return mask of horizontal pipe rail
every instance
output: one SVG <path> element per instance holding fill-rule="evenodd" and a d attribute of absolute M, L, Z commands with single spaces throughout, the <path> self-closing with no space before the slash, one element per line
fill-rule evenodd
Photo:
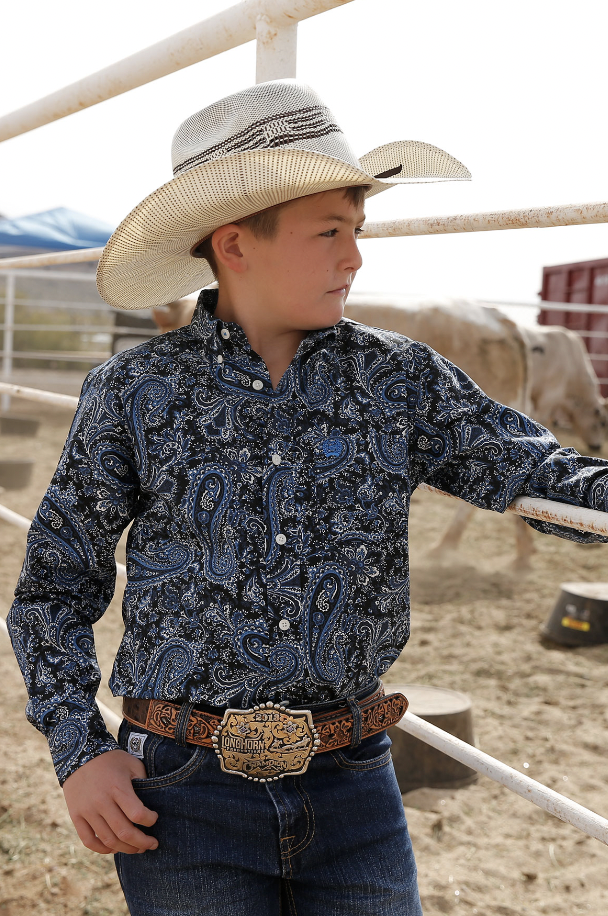
<path fill-rule="evenodd" d="M 608 841 L 608 820 L 503 763 L 412 713 L 406 712 L 397 727 L 500 784 L 554 816 L 607 845 Z M 122 719 L 98 699 L 97 704 L 109 728 L 116 732 Z M 8 636 L 8 629 L 4 618 L 0 617 L 0 628 Z"/>
<path fill-rule="evenodd" d="M 608 536 L 608 513 L 549 500 L 529 497 L 518 497 L 506 510 L 523 516 L 582 531 Z M 0 393 L 9 394 L 26 399 L 76 408 L 79 398 L 30 388 L 0 381 Z M 455 499 L 459 498 L 422 482 L 419 488 Z"/>
<path fill-rule="evenodd" d="M 82 303 L 70 301 L 46 300 L 31 300 L 18 298 L 14 304 L 19 307 L 28 307 L 53 310 L 64 310 L 82 312 L 91 312 L 102 313 L 107 316 L 109 312 L 109 308 L 106 304 Z M 110 327 L 114 327 L 114 325 L 105 325 L 106 328 Z M 3 304 L 3 300 L 0 296 L 0 304 Z M 111 318 L 115 317 L 112 313 Z"/>
<path fill-rule="evenodd" d="M 0 382 L 0 394 L 7 394 L 19 397 L 28 400 L 73 409 L 77 407 L 79 399 L 74 396 L 41 390 L 19 385 L 14 383 Z"/>
<path fill-rule="evenodd" d="M 0 504 L 0 519 L 5 521 L 22 530 L 29 531 L 32 522 L 28 519 L 5 506 Z M 126 566 L 120 563 L 116 563 L 117 579 L 124 582 L 127 578 L 126 570 Z"/>
<path fill-rule="evenodd" d="M 59 252 L 54 252 L 31 255 L 9 257 L 0 259 L 0 270 L 9 270 L 22 267 L 30 268 L 71 263 L 78 263 L 90 261 L 98 261 L 102 254 L 103 247 L 78 249 Z M 57 278 L 63 278 L 59 274 Z"/>
<path fill-rule="evenodd" d="M 261 17 L 280 29 L 287 29 L 308 18 L 346 4 L 352 0 L 244 0 L 244 1 L 78 81 L 35 102 L 0 118 L 0 142 L 22 134 L 87 108 L 236 47 L 255 39 L 257 22 Z"/>
<path fill-rule="evenodd" d="M 55 272 L 42 269 L 29 269 L 25 268 L 19 268 L 19 277 L 29 279 L 41 279 L 48 283 L 55 281 L 80 281 L 95 285 L 96 279 L 94 273 L 83 273 L 68 271 L 59 271 Z M 84 251 L 94 251 L 98 249 L 76 249 L 71 251 L 78 253 Z M 6 262 L 9 258 L 0 259 L 0 265 Z M 37 257 L 29 254 L 28 258 Z M 108 307 L 103 302 L 106 312 Z"/>
<path fill-rule="evenodd" d="M 100 364 L 108 360 L 112 354 L 108 352 L 106 353 L 83 351 L 23 351 L 11 350 L 12 359 L 19 359 L 35 361 L 56 361 L 77 362 L 92 363 L 96 365 Z"/>
<path fill-rule="evenodd" d="M 528 518 L 599 535 L 608 536 L 608 513 L 597 510 L 571 505 L 551 500 L 531 497 L 518 497 L 508 506 L 506 511 Z M 460 498 L 428 484 L 420 483 L 418 488 L 457 500 Z"/>
<path fill-rule="evenodd" d="M 460 215 L 416 218 L 372 222 L 365 225 L 359 238 L 384 238 L 425 235 L 533 228 L 543 228 L 604 223 L 608 222 L 608 202 L 577 204 L 488 212 Z"/>
<path fill-rule="evenodd" d="M 546 228 L 604 223 L 608 222 L 608 203 L 595 203 L 501 211 L 494 211 L 452 216 L 427 217 L 371 222 L 366 224 L 360 238 L 369 239 L 500 230 L 532 228 Z M 74 260 L 98 260 L 103 249 L 86 249 L 71 252 L 0 259 L 0 270 L 33 266 L 42 264 L 69 263 L 71 254 L 77 255 Z M 536 307 L 546 307 L 536 302 Z"/>
<path fill-rule="evenodd" d="M 600 816 L 449 734 L 411 713 L 406 713 L 398 727 L 498 782 L 517 794 L 578 829 L 608 845 L 608 821 Z M 608 514 L 576 507 L 567 507 L 568 511 L 564 515 L 563 508 L 557 513 L 555 506 L 564 506 L 547 500 L 524 498 L 519 498 L 509 507 L 509 511 L 579 529 L 608 534 Z M 30 520 L 0 505 L 0 518 L 24 530 L 29 530 Z M 13 394 L 28 397 L 28 391 L 35 395 L 34 400 L 48 400 L 51 393 L 0 383 L 0 391 L 10 388 Z M 117 728 L 120 720 L 111 710 L 98 703 L 109 727 Z M 126 566 L 116 563 L 117 577 L 126 581 Z M 422 484 L 422 488 L 445 495 L 444 491 Z M 56 395 L 63 400 L 69 400 L 73 406 L 79 399 Z"/>
<path fill-rule="evenodd" d="M 581 303 L 554 302 L 547 300 L 539 300 L 533 303 L 527 302 L 514 302 L 491 300 L 474 300 L 480 304 L 494 307 L 525 308 L 534 308 L 544 310 L 557 311 L 578 312 L 584 314 L 589 313 L 608 314 L 608 306 Z M 575 329 L 579 334 L 586 334 L 586 331 Z"/>
<path fill-rule="evenodd" d="M 587 314 L 587 313 L 600 314 L 608 314 L 608 306 L 604 305 L 565 303 L 554 303 L 543 299 L 536 307 L 544 311 L 550 311 L 567 312 Z M 584 330 L 573 329 L 578 331 L 578 333 L 585 334 Z"/>
<path fill-rule="evenodd" d="M 10 325 L 0 324 L 0 332 L 10 328 L 14 331 L 42 331 L 50 333 L 68 333 L 91 334 L 110 336 L 128 336 L 137 334 L 143 336 L 154 336 L 158 333 L 152 329 L 144 328 L 110 325 L 112 326 L 66 325 L 56 324 L 52 325 L 34 324 L 20 324 Z M 18 350 L 13 351 L 15 357 L 19 354 Z"/>
<path fill-rule="evenodd" d="M 503 763 L 419 717 L 407 711 L 397 727 L 486 776 L 556 817 L 608 845 L 608 820 Z"/>

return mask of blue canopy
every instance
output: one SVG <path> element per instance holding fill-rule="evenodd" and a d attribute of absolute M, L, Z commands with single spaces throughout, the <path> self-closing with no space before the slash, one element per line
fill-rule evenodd
<path fill-rule="evenodd" d="M 97 219 L 66 208 L 60 207 L 43 212 L 14 219 L 0 219 L 0 246 L 8 246 L 12 248 L 34 248 L 39 250 L 52 251 L 100 247 L 105 245 L 114 228 Z"/>

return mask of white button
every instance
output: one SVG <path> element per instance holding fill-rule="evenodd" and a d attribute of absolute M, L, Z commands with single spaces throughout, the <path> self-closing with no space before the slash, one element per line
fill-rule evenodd
<path fill-rule="evenodd" d="M 290 629 L 290 624 L 289 620 L 285 619 L 281 619 L 278 625 L 281 630 L 285 631 L 289 629 Z"/>
<path fill-rule="evenodd" d="M 276 535 L 275 539 L 276 543 L 280 545 L 284 545 L 286 543 L 287 539 L 285 535 L 281 533 L 280 533 Z"/>
<path fill-rule="evenodd" d="M 252 384 L 254 389 L 257 390 L 261 390 L 263 387 L 263 383 L 261 380 L 255 379 Z"/>
<path fill-rule="evenodd" d="M 227 339 L 231 338 L 230 337 L 230 332 L 228 329 L 224 328 L 220 331 L 222 338 Z"/>
<path fill-rule="evenodd" d="M 223 357 L 221 354 L 216 357 L 217 361 L 217 363 L 222 363 L 223 361 Z"/>
<path fill-rule="evenodd" d="M 271 457 L 272 462 L 276 465 L 279 465 L 281 462 L 281 457 L 280 455 L 275 453 Z"/>

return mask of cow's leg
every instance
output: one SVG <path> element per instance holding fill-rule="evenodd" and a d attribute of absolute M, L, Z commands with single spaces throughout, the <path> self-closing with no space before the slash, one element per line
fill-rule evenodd
<path fill-rule="evenodd" d="M 464 531 L 474 511 L 475 507 L 470 504 L 463 501 L 457 508 L 452 520 L 441 539 L 429 552 L 430 556 L 441 561 L 454 551 L 458 549 Z"/>
<path fill-rule="evenodd" d="M 516 543 L 516 556 L 514 560 L 510 565 L 513 570 L 521 573 L 530 571 L 532 567 L 530 560 L 531 556 L 537 551 L 533 541 L 532 530 L 520 516 L 514 516 Z"/>

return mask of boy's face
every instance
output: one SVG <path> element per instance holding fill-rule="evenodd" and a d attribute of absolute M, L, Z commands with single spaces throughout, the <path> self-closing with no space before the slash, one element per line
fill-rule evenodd
<path fill-rule="evenodd" d="M 351 204 L 341 188 L 296 199 L 280 209 L 275 237 L 268 239 L 257 239 L 249 232 L 243 239 L 243 249 L 247 262 L 247 271 L 256 300 L 263 304 L 265 322 L 273 323 L 278 330 L 312 330 L 333 325 L 341 319 L 349 290 L 362 261 L 357 245 L 357 238 L 365 218 L 364 210 Z"/>

